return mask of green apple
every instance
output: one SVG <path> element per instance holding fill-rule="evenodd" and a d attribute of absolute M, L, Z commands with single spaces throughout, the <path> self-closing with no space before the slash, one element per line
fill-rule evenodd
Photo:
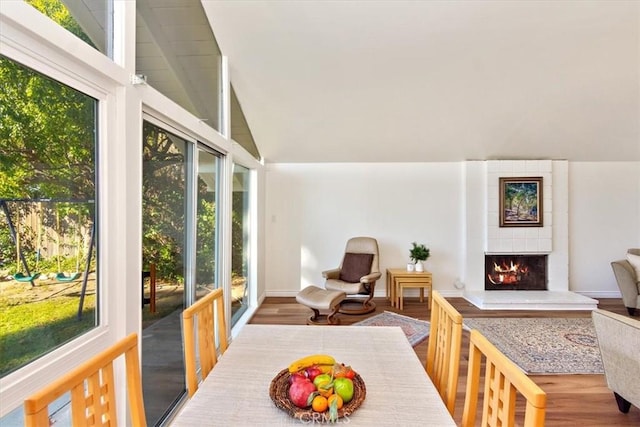
<path fill-rule="evenodd" d="M 353 398 L 354 388 L 353 382 L 351 379 L 345 377 L 334 379 L 334 392 L 342 398 L 344 403 L 348 402 Z"/>
<path fill-rule="evenodd" d="M 315 377 L 313 381 L 314 384 L 318 389 L 320 385 L 325 385 L 331 383 L 332 378 L 331 375 L 327 374 L 320 374 Z"/>

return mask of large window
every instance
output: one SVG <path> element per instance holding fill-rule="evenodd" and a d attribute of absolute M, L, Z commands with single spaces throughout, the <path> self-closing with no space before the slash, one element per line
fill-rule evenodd
<path fill-rule="evenodd" d="M 95 0 L 90 2 L 67 0 L 25 0 L 25 1 L 94 48 L 111 58 L 113 57 L 112 47 L 113 33 L 112 29 L 113 13 L 113 0 Z"/>
<path fill-rule="evenodd" d="M 175 6 L 153 0 L 136 0 L 137 17 L 129 1 L 26 0 L 13 2 L 0 0 L 0 129 L 0 394 L 0 425 L 22 425 L 22 399 L 129 332 L 140 332 L 146 418 L 150 425 L 162 425 L 185 393 L 180 315 L 183 309 L 206 291 L 224 286 L 226 303 L 234 322 L 247 309 L 250 297 L 250 267 L 248 227 L 257 220 L 249 217 L 249 170 L 237 165 L 232 172 L 231 157 L 247 165 L 261 166 L 243 152 L 221 132 L 223 77 L 221 56 L 206 20 L 192 17 L 202 9 L 201 3 Z M 131 90 L 131 43 L 136 43 L 136 73 L 146 74 L 152 90 Z M 108 58 L 113 25 L 118 33 L 118 48 L 126 47 L 126 69 Z M 68 395 L 51 407 L 52 422 L 64 425 L 68 417 Z M 152 37 L 131 37 L 134 19 L 138 35 Z M 125 19 L 112 23 L 114 10 Z M 167 68 L 157 68 L 156 53 Z M 150 113 L 136 110 L 142 104 Z M 42 17 L 36 8 L 57 23 Z"/>
<path fill-rule="evenodd" d="M 249 304 L 250 239 L 250 172 L 249 168 L 234 163 L 233 178 L 232 207 L 232 289 L 232 325 L 245 312 Z"/>
<path fill-rule="evenodd" d="M 96 252 L 98 237 L 95 231 L 96 200 L 97 100 L 59 82 L 46 77 L 7 58 L 0 56 L 0 376 L 4 376 L 98 325 L 97 297 L 98 281 Z"/>

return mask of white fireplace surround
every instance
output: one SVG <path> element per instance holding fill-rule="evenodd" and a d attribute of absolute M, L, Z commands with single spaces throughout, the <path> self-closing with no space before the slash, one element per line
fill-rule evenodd
<path fill-rule="evenodd" d="M 487 165 L 487 189 L 486 252 L 490 253 L 511 254 L 540 253 L 551 253 L 553 249 L 553 232 L 554 218 L 552 214 L 554 207 L 554 200 L 552 196 L 562 200 L 557 200 L 560 206 L 567 206 L 568 191 L 554 193 L 552 161 L 489 161 Z M 505 177 L 542 177 L 543 227 L 499 227 L 499 179 Z"/>
<path fill-rule="evenodd" d="M 568 162 L 563 160 L 494 160 L 467 162 L 465 167 L 467 231 L 466 238 L 467 253 L 464 297 L 481 308 L 584 309 L 595 309 L 598 301 L 570 292 L 569 287 L 568 204 L 569 200 L 568 179 Z M 548 276 L 547 291 L 484 291 L 484 254 L 548 254 L 547 272 Z M 499 181 L 500 177 L 543 177 L 543 227 L 499 227 Z M 562 304 L 564 298 L 568 305 Z"/>

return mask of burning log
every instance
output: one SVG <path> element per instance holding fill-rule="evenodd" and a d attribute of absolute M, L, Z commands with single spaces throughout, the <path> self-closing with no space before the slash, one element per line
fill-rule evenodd
<path fill-rule="evenodd" d="M 512 261 L 510 261 L 510 265 L 503 264 L 499 265 L 494 262 L 494 273 L 487 275 L 488 280 L 495 285 L 510 285 L 517 284 L 528 272 L 528 268 Z"/>

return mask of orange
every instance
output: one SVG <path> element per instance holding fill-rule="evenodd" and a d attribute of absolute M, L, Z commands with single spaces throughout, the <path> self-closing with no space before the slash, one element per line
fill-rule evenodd
<path fill-rule="evenodd" d="M 312 404 L 312 409 L 316 412 L 325 412 L 328 408 L 328 401 L 326 397 L 319 395 L 313 399 Z"/>
<path fill-rule="evenodd" d="M 326 389 L 322 388 L 318 388 L 318 393 L 319 391 L 320 395 L 326 398 L 327 398 L 333 394 L 333 387 Z"/>
<path fill-rule="evenodd" d="M 341 409 L 343 406 L 343 401 L 342 397 L 336 394 L 332 394 L 328 399 L 328 405 L 332 405 L 332 403 L 334 400 L 336 401 L 337 409 Z"/>

